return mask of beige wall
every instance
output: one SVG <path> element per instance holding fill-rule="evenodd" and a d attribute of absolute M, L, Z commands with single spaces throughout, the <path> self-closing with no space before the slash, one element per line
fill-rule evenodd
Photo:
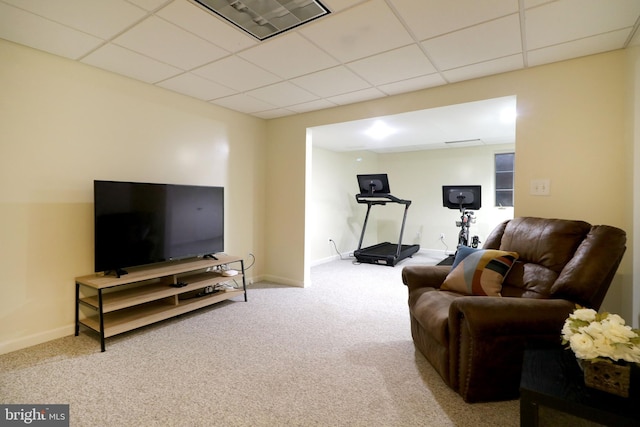
<path fill-rule="evenodd" d="M 304 265 L 304 219 L 305 205 L 304 193 L 306 178 L 306 160 L 305 156 L 306 134 L 305 127 L 289 127 L 280 122 L 267 122 L 267 135 L 272 134 L 278 135 L 278 141 L 268 143 L 277 149 L 267 149 L 266 160 L 266 181 L 265 195 L 267 207 L 265 213 L 265 247 L 266 270 L 265 279 L 288 285 L 300 286 L 304 283 L 303 270 L 300 266 Z M 272 246 L 271 241 L 278 243 Z"/>
<path fill-rule="evenodd" d="M 256 274 L 264 267 L 264 216 L 255 214 L 264 211 L 265 121 L 229 111 L 203 102 L 57 57 L 0 40 L 0 232 L 0 353 L 73 333 L 74 309 L 74 277 L 92 273 L 93 266 L 93 179 L 102 179 L 226 186 L 226 252 L 247 257 L 251 251 L 258 261 L 251 274 Z"/>
<path fill-rule="evenodd" d="M 627 171 L 627 180 L 634 184 L 631 193 L 633 201 L 633 210 L 627 212 L 629 222 L 633 222 L 634 233 L 631 239 L 633 244 L 628 251 L 628 259 L 632 260 L 634 268 L 632 277 L 625 281 L 626 288 L 624 294 L 626 296 L 633 295 L 625 300 L 625 304 L 631 307 L 635 327 L 640 327 L 640 249 L 640 221 L 633 218 L 640 218 L 640 86 L 640 39 L 636 38 L 636 46 L 628 49 L 628 92 L 629 96 L 628 103 L 628 110 L 626 115 L 628 136 L 630 143 L 626 152 L 627 160 L 625 164 Z"/>
<path fill-rule="evenodd" d="M 354 196 L 357 191 L 356 175 L 381 172 L 378 161 L 379 157 L 376 153 L 357 151 L 358 152 L 341 153 L 314 147 L 312 154 L 312 176 L 307 188 L 309 207 L 306 218 L 308 222 L 306 235 L 308 251 L 308 261 L 313 264 L 323 262 L 338 256 L 338 252 L 345 257 L 357 247 L 367 206 L 357 204 Z M 364 246 L 371 242 L 378 242 L 376 222 L 377 216 L 372 214 L 367 230 Z M 335 246 L 329 243 L 329 238 L 335 242 Z"/>
<path fill-rule="evenodd" d="M 369 102 L 267 121 L 249 117 L 122 77 L 0 40 L 0 149 L 0 235 L 3 243 L 0 247 L 0 353 L 73 333 L 73 277 L 93 271 L 92 179 L 107 179 L 223 185 L 227 188 L 227 252 L 245 256 L 252 251 L 258 262 L 249 274 L 293 285 L 304 286 L 311 258 L 305 238 L 305 229 L 314 225 L 305 220 L 306 190 L 312 179 L 306 168 L 308 154 L 305 129 L 315 126 L 516 94 L 518 103 L 515 216 L 534 215 L 573 218 L 619 226 L 631 234 L 634 224 L 632 182 L 637 186 L 640 143 L 637 115 L 639 101 L 638 52 L 618 51 L 455 84 Z M 613 311 L 620 306 L 624 317 L 634 310 L 637 323 L 639 278 L 632 270 L 633 239 L 605 307 Z M 530 179 L 551 179 L 551 197 L 529 196 Z M 347 171 L 351 180 L 356 169 Z"/>
<path fill-rule="evenodd" d="M 625 129 L 625 117 L 629 117 L 628 104 L 628 60 L 625 50 L 607 53 L 459 83 L 374 101 L 273 120 L 269 124 L 269 159 L 268 182 L 296 182 L 304 177 L 304 173 L 291 169 L 290 163 L 302 164 L 306 154 L 305 129 L 315 126 L 516 94 L 518 114 L 516 129 L 516 216 L 538 216 L 580 219 L 596 224 L 607 224 L 621 227 L 631 235 L 633 228 L 632 218 L 627 214 L 632 209 L 631 186 L 625 166 L 632 141 Z M 286 204 L 298 213 L 285 215 L 285 220 L 269 222 L 268 248 L 279 254 L 296 252 L 296 264 L 285 257 L 271 260 L 268 267 L 270 274 L 286 277 L 292 282 L 303 282 L 309 261 L 304 265 L 300 262 L 304 248 L 305 219 L 299 213 L 305 205 L 305 193 L 303 187 L 295 186 L 286 195 L 273 193 L 268 205 L 268 219 L 284 212 L 281 205 Z M 621 302 L 633 300 L 632 288 L 625 284 L 632 276 L 631 258 L 626 256 L 604 306 L 622 310 L 622 314 L 631 318 L 631 312 Z M 546 197 L 529 195 L 530 181 L 538 178 L 551 179 L 551 195 Z M 291 242 L 298 242 L 295 249 Z"/>

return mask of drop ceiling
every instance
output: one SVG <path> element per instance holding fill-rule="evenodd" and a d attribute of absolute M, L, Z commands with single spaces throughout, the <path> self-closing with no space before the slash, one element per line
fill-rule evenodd
<path fill-rule="evenodd" d="M 639 44 L 640 0 L 323 0 L 331 13 L 279 35 L 260 41 L 190 0 L 0 0 L 0 38 L 24 45 L 119 74 L 240 112 L 267 119 L 349 104 L 617 49 Z M 303 0 L 281 0 L 282 4 Z"/>
<path fill-rule="evenodd" d="M 379 153 L 403 152 L 434 149 L 457 148 L 487 145 L 516 144 L 516 96 L 503 97 L 385 116 L 320 126 L 309 128 L 314 146 L 337 152 L 368 151 Z"/>

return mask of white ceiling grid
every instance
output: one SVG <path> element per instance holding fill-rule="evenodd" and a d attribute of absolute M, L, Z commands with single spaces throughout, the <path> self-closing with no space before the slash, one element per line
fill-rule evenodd
<path fill-rule="evenodd" d="M 331 14 L 264 41 L 259 41 L 189 0 L 0 0 L 0 38 L 55 54 L 258 117 L 272 118 L 357 102 L 626 47 L 639 44 L 640 0 L 323 0 Z"/>

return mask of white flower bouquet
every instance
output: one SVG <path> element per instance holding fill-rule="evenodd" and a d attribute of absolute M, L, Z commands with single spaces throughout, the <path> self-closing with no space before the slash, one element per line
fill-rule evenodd
<path fill-rule="evenodd" d="M 640 330 L 631 329 L 619 315 L 606 313 L 598 313 L 592 309 L 583 308 L 578 306 L 566 320 L 562 330 L 562 343 L 571 348 L 577 358 L 593 362 L 598 361 L 604 361 L 622 364 L 626 362 L 640 364 Z"/>

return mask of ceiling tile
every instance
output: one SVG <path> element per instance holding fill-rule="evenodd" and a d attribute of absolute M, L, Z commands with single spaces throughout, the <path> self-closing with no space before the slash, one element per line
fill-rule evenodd
<path fill-rule="evenodd" d="M 256 40 L 202 7 L 186 0 L 176 0 L 164 8 L 157 12 L 157 15 L 170 22 L 184 29 L 205 39 L 230 52 L 236 52 L 257 44 Z"/>
<path fill-rule="evenodd" d="M 174 0 L 128 0 L 129 2 L 134 4 L 148 11 L 152 11 L 155 10 L 165 4 L 172 2 Z"/>
<path fill-rule="evenodd" d="M 189 70 L 200 65 L 207 63 L 226 55 L 227 52 L 184 30 L 168 22 L 156 17 L 149 17 L 138 25 L 117 38 L 113 42 L 122 46 L 185 70 Z"/>
<path fill-rule="evenodd" d="M 210 102 L 217 105 L 237 111 L 250 114 L 260 111 L 264 111 L 276 108 L 276 106 L 274 105 L 244 94 L 240 94 L 234 95 L 228 97 L 220 98 Z"/>
<path fill-rule="evenodd" d="M 253 113 L 254 116 L 265 119 L 270 119 L 282 117 L 290 115 L 295 112 L 288 109 L 273 109 L 271 110 L 261 111 Z"/>
<path fill-rule="evenodd" d="M 329 8 L 331 12 L 338 12 L 348 8 L 355 5 L 355 4 L 363 2 L 363 0 L 320 0 L 322 4 Z"/>
<path fill-rule="evenodd" d="M 378 88 L 387 94 L 392 95 L 425 89 L 431 87 L 443 85 L 447 83 L 445 79 L 439 74 L 430 74 L 432 75 L 423 76 L 383 85 L 378 86 Z"/>
<path fill-rule="evenodd" d="M 437 71 L 422 51 L 419 46 L 413 44 L 408 46 L 349 63 L 348 67 L 362 77 L 372 84 L 377 85 L 395 82 L 433 73 Z"/>
<path fill-rule="evenodd" d="M 345 67 L 341 66 L 292 79 L 291 82 L 321 97 L 328 97 L 338 95 L 363 89 L 370 87 L 370 84 L 365 81 L 361 78 Z"/>
<path fill-rule="evenodd" d="M 280 80 L 278 77 L 252 64 L 241 58 L 234 56 L 230 56 L 192 71 L 196 74 L 239 91 L 244 91 L 271 84 Z"/>
<path fill-rule="evenodd" d="M 518 14 L 509 16 L 425 41 L 423 45 L 437 67 L 441 70 L 445 70 L 487 61 L 521 52 L 522 48 L 520 40 L 520 24 Z"/>
<path fill-rule="evenodd" d="M 312 101 L 317 99 L 316 96 L 288 82 L 282 82 L 276 84 L 264 87 L 247 92 L 248 95 L 264 101 L 279 107 L 283 107 Z"/>
<path fill-rule="evenodd" d="M 123 0 L 59 0 L 53 1 L 31 0 L 3 0 L 9 3 L 40 16 L 44 16 L 51 20 L 86 33 L 105 39 L 112 37 L 129 27 L 146 16 L 145 11 Z"/>
<path fill-rule="evenodd" d="M 258 45 L 239 54 L 243 58 L 255 64 L 258 64 L 273 73 L 283 78 L 290 78 L 313 72 L 320 69 L 325 69 L 338 65 L 338 62 L 330 56 L 296 33 L 290 33 L 269 40 Z"/>
<path fill-rule="evenodd" d="M 527 55 L 529 66 L 535 66 L 567 59 L 618 49 L 623 45 L 628 37 L 629 33 L 628 29 L 624 29 L 591 37 L 581 39 L 544 48 L 529 51 Z"/>
<path fill-rule="evenodd" d="M 338 104 L 335 104 L 323 99 L 319 99 L 321 100 L 317 100 L 300 104 L 294 105 L 287 107 L 290 110 L 297 113 L 300 113 L 318 110 L 334 107 Z"/>
<path fill-rule="evenodd" d="M 219 84 L 190 73 L 185 73 L 162 82 L 157 85 L 159 86 L 197 98 L 203 100 L 211 100 L 236 94 L 235 91 Z"/>
<path fill-rule="evenodd" d="M 633 37 L 629 44 L 629 46 L 636 46 L 640 45 L 640 30 L 636 29 L 635 35 Z"/>
<path fill-rule="evenodd" d="M 524 8 L 527 9 L 539 6 L 543 4 L 552 2 L 558 0 L 524 0 Z"/>
<path fill-rule="evenodd" d="M 81 62 L 123 75 L 149 83 L 155 83 L 180 73 L 183 71 L 180 69 L 161 62 L 113 44 L 107 44 L 94 51 L 82 59 Z"/>
<path fill-rule="evenodd" d="M 453 1 L 431 0 L 394 0 L 393 3 L 401 18 L 409 27 L 418 40 L 422 40 L 478 24 L 518 12 L 518 0 L 457 0 Z"/>
<path fill-rule="evenodd" d="M 550 3 L 526 11 L 526 25 L 527 49 L 536 49 L 578 39 L 627 27 L 633 27 L 640 13 L 640 1 L 636 0 L 564 0 Z"/>
<path fill-rule="evenodd" d="M 339 105 L 343 105 L 375 99 L 385 97 L 386 95 L 378 89 L 374 88 L 365 89 L 344 94 L 330 97 L 329 96 L 328 100 L 335 103 Z"/>
<path fill-rule="evenodd" d="M 472 79 L 515 70 L 523 67 L 523 58 L 522 54 L 517 54 L 488 61 L 445 71 L 442 73 L 449 82 L 455 82 Z"/>
<path fill-rule="evenodd" d="M 319 20 L 301 28 L 299 32 L 328 53 L 341 61 L 346 62 L 358 59 L 392 49 L 410 44 L 414 41 L 383 0 L 373 0 L 344 11 Z"/>
<path fill-rule="evenodd" d="M 0 3 L 0 37 L 13 42 L 18 43 L 71 59 L 78 59 L 91 50 L 100 45 L 103 41 L 96 37 L 89 35 L 8 5 Z M 37 27 L 38 31 L 34 31 Z"/>

